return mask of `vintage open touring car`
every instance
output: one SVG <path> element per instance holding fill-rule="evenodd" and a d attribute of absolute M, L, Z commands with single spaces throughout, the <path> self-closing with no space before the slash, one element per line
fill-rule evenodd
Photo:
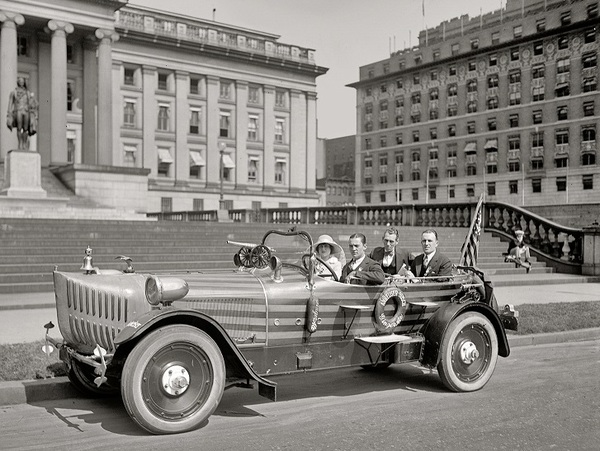
<path fill-rule="evenodd" d="M 313 251 L 312 237 L 304 231 L 269 231 L 260 243 L 235 243 L 239 248 L 234 257 L 236 269 L 206 272 L 189 271 L 165 274 L 138 274 L 130 263 L 123 271 L 94 268 L 89 247 L 80 273 L 53 271 L 59 326 L 64 341 L 46 338 L 59 348 L 60 357 L 67 364 L 69 378 L 78 388 L 92 394 L 120 393 L 127 411 L 135 422 L 151 433 L 176 433 L 196 429 L 214 412 L 227 386 L 257 387 L 260 395 L 276 400 L 276 384 L 264 377 L 269 375 L 352 366 L 379 368 L 398 363 L 415 362 L 436 370 L 447 388 L 462 393 L 481 389 L 492 376 L 498 355 L 505 357 L 510 353 L 505 328 L 517 329 L 517 314 L 509 305 L 499 310 L 491 287 L 475 268 L 458 268 L 455 275 L 441 279 L 425 278 L 409 281 L 395 276 L 380 286 L 365 286 L 340 283 L 336 278 L 315 276 L 315 266 L 320 260 Z"/>

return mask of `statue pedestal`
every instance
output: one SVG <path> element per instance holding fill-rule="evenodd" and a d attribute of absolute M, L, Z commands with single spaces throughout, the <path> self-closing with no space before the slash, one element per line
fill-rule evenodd
<path fill-rule="evenodd" d="M 11 150 L 6 154 L 5 164 L 4 185 L 0 193 L 8 197 L 31 198 L 46 198 L 47 194 L 45 190 L 41 187 L 41 158 L 38 152 L 29 151 Z"/>

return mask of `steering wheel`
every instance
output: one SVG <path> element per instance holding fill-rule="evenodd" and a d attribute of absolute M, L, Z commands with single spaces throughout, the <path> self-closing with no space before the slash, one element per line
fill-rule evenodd
<path fill-rule="evenodd" d="M 337 275 L 333 270 L 330 265 L 315 254 L 315 257 L 318 262 L 324 265 L 326 269 L 330 272 L 331 276 L 332 277 L 334 281 L 339 282 L 339 279 Z M 327 277 L 329 276 L 327 275 L 326 275 Z"/>

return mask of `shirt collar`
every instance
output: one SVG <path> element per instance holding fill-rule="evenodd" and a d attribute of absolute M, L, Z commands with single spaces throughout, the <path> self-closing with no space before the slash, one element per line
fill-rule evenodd
<path fill-rule="evenodd" d="M 353 265 L 353 269 L 356 269 L 362 262 L 365 259 L 366 255 L 363 255 L 362 258 L 361 258 L 357 260 L 353 260 L 352 265 Z"/>

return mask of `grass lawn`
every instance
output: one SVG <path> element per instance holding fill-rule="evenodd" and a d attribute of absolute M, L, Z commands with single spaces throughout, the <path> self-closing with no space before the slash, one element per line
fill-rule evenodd
<path fill-rule="evenodd" d="M 526 304 L 515 306 L 519 313 L 519 332 L 508 331 L 509 334 L 525 335 L 541 333 L 566 331 L 579 329 L 600 327 L 600 302 L 577 302 L 573 303 Z M 64 364 L 58 360 L 58 353 L 56 349 L 50 356 L 46 356 L 42 350 L 45 341 L 41 340 L 36 342 L 5 345 L 0 345 L 0 381 L 40 379 L 66 375 Z"/>

